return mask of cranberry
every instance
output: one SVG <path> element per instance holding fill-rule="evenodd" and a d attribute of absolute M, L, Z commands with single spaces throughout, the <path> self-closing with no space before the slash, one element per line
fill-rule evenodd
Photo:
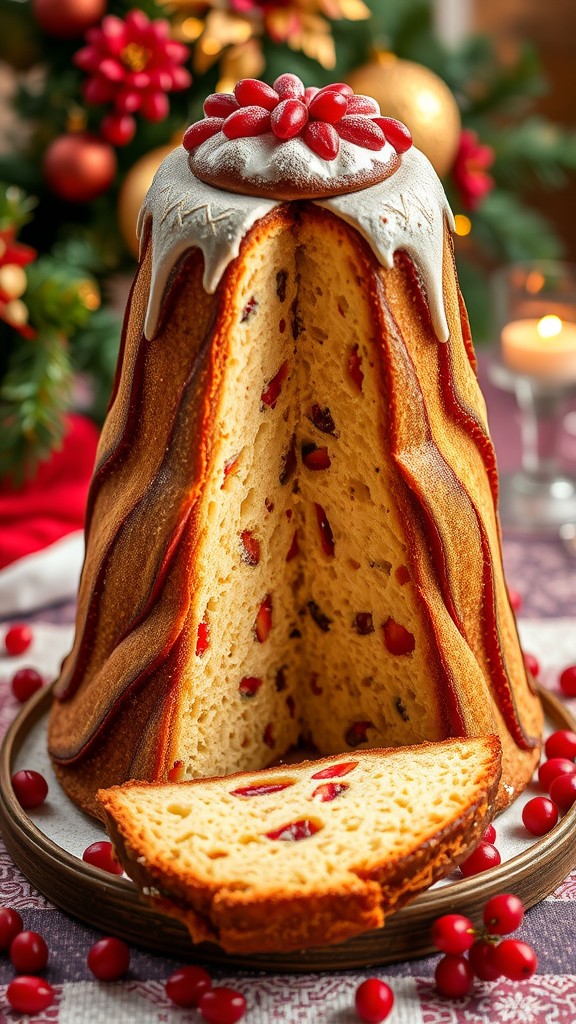
<path fill-rule="evenodd" d="M 209 974 L 200 967 L 188 966 L 179 969 L 169 976 L 165 984 L 165 990 L 169 999 L 178 1006 L 184 1008 L 197 1007 L 201 998 L 212 987 L 212 981 Z"/>
<path fill-rule="evenodd" d="M 415 640 L 414 635 L 403 626 L 399 624 L 389 617 L 382 626 L 384 637 L 384 641 L 386 648 L 391 654 L 401 656 L 411 654 L 415 648 Z"/>
<path fill-rule="evenodd" d="M 573 761 L 576 757 L 576 733 L 569 730 L 560 730 L 555 732 L 546 740 L 545 747 L 546 758 L 550 758 L 561 757 Z"/>
<path fill-rule="evenodd" d="M 465 957 L 453 955 L 445 955 L 439 962 L 436 968 L 435 975 L 436 988 L 440 994 L 450 998 L 459 998 L 467 994 L 471 989 L 474 978 L 472 967 Z"/>
<path fill-rule="evenodd" d="M 25 809 L 31 809 L 40 806 L 44 801 L 48 793 L 48 786 L 43 776 L 39 773 L 32 770 L 20 770 L 12 778 L 12 784 L 16 797 L 20 804 Z"/>
<path fill-rule="evenodd" d="M 524 807 L 522 811 L 522 818 L 525 828 L 533 835 L 538 836 L 542 836 L 546 834 L 556 825 L 558 818 L 558 810 L 555 804 L 549 799 L 545 797 L 535 797 L 529 801 Z"/>
<path fill-rule="evenodd" d="M 88 846 L 84 851 L 82 855 L 83 861 L 89 864 L 112 874 L 119 875 L 123 874 L 123 868 L 117 859 L 114 853 L 114 849 L 111 842 L 106 841 L 97 841 Z"/>
<path fill-rule="evenodd" d="M 239 683 L 239 691 L 242 696 L 250 698 L 254 697 L 264 682 L 260 677 L 244 676 Z"/>
<path fill-rule="evenodd" d="M 311 778 L 315 780 L 320 779 L 327 779 L 345 776 L 357 766 L 358 762 L 351 761 L 349 762 L 344 762 L 332 765 L 313 774 Z"/>
<path fill-rule="evenodd" d="M 357 988 L 355 995 L 355 1003 L 356 1011 L 360 1020 L 366 1024 L 379 1024 L 388 1017 L 393 1007 L 394 997 L 392 990 L 386 983 L 376 978 L 368 978 Z"/>
<path fill-rule="evenodd" d="M 19 702 L 24 703 L 36 692 L 44 685 L 44 679 L 34 668 L 22 668 L 15 673 L 11 681 L 11 688 L 14 696 Z"/>
<path fill-rule="evenodd" d="M 303 463 L 309 470 L 316 471 L 327 470 L 331 465 L 331 461 L 327 447 L 318 447 L 315 445 L 305 445 L 302 451 L 302 459 Z"/>
<path fill-rule="evenodd" d="M 55 991 L 44 979 L 22 975 L 13 979 L 8 986 L 6 996 L 11 1007 L 19 1013 L 35 1014 L 40 1012 L 52 1004 L 55 998 Z"/>
<path fill-rule="evenodd" d="M 475 938 L 474 927 L 470 919 L 460 914 L 447 914 L 437 919 L 432 926 L 432 940 L 435 946 L 442 952 L 450 954 L 461 954 L 468 950 L 473 943 Z"/>
<path fill-rule="evenodd" d="M 210 630 L 208 621 L 204 620 L 199 623 L 197 633 L 196 652 L 195 650 L 196 656 L 201 657 L 209 647 L 210 643 Z"/>
<path fill-rule="evenodd" d="M 314 822 L 307 819 L 303 819 L 298 821 L 287 824 L 269 832 L 265 833 L 266 837 L 274 841 L 300 841 L 315 834 L 322 827 Z"/>
<path fill-rule="evenodd" d="M 550 796 L 553 801 L 558 807 L 562 813 L 566 813 L 573 805 L 576 800 L 576 774 L 558 776 L 550 786 Z"/>
<path fill-rule="evenodd" d="M 9 956 L 16 972 L 20 974 L 36 974 L 44 969 L 48 961 L 48 947 L 42 936 L 34 931 L 21 931 L 14 938 L 10 946 Z"/>
<path fill-rule="evenodd" d="M 4 951 L 8 950 L 15 936 L 23 930 L 23 922 L 21 916 L 15 909 L 9 908 L 0 908 L 0 951 Z"/>
<path fill-rule="evenodd" d="M 243 547 L 242 560 L 248 565 L 252 567 L 258 565 L 260 558 L 260 543 L 257 538 L 253 535 L 252 531 L 246 530 L 241 533 L 241 538 Z"/>
<path fill-rule="evenodd" d="M 490 844 L 494 844 L 497 836 L 495 828 L 493 824 L 490 824 L 485 831 L 482 838 L 484 841 Z"/>
<path fill-rule="evenodd" d="M 540 670 L 540 666 L 538 661 L 535 656 L 529 653 L 524 653 L 523 655 L 526 668 L 531 674 L 535 678 L 539 677 Z"/>
<path fill-rule="evenodd" d="M 559 682 L 560 688 L 565 697 L 571 698 L 576 697 L 576 665 L 572 665 L 564 669 L 559 678 Z"/>
<path fill-rule="evenodd" d="M 32 643 L 33 635 L 31 628 L 27 624 L 18 623 L 10 627 L 5 634 L 4 641 L 6 652 L 11 657 L 20 655 L 26 651 Z"/>
<path fill-rule="evenodd" d="M 330 557 L 333 557 L 335 553 L 335 543 L 332 529 L 324 509 L 320 504 L 315 503 L 316 518 L 320 536 L 321 546 L 325 554 Z"/>
<path fill-rule="evenodd" d="M 105 937 L 95 943 L 89 951 L 87 958 L 87 964 L 90 970 L 99 981 L 116 981 L 127 973 L 130 963 L 130 950 L 126 943 L 119 939 L 112 937 Z"/>
<path fill-rule="evenodd" d="M 217 987 L 211 989 L 203 994 L 198 1004 L 201 1015 L 208 1024 L 234 1024 L 242 1018 L 246 1011 L 246 1000 L 242 994 L 232 989 L 224 987 Z"/>
<path fill-rule="evenodd" d="M 472 853 L 460 866 L 461 873 L 465 877 L 470 877 L 495 867 L 501 863 L 501 858 L 499 853 L 495 846 L 487 842 L 481 841 L 477 848 Z"/>
<path fill-rule="evenodd" d="M 484 907 L 483 920 L 490 935 L 506 935 L 520 927 L 524 916 L 524 909 L 521 900 L 513 894 L 501 894 L 489 899 Z"/>
<path fill-rule="evenodd" d="M 312 794 L 311 798 L 319 801 L 320 802 L 330 802 L 335 799 L 349 788 L 346 783 L 332 783 L 328 782 L 322 784 L 316 788 Z"/>
<path fill-rule="evenodd" d="M 289 374 L 290 367 L 288 361 L 285 361 L 263 390 L 261 394 L 261 402 L 274 410 L 281 392 L 282 386 Z"/>
<path fill-rule="evenodd" d="M 476 977 L 483 981 L 492 981 L 500 977 L 501 973 L 494 963 L 494 959 L 493 955 L 495 947 L 492 943 L 489 943 L 482 940 L 477 940 L 471 947 L 468 954 L 470 964 Z"/>
<path fill-rule="evenodd" d="M 551 784 L 557 778 L 564 775 L 576 774 L 576 764 L 572 761 L 565 758 L 558 757 L 554 757 L 542 763 L 538 770 L 538 779 L 543 788 L 549 791 Z"/>
<path fill-rule="evenodd" d="M 230 795 L 246 798 L 265 795 L 282 791 L 293 785 L 291 781 L 287 782 L 264 784 L 254 784 L 250 786 L 242 787 L 230 791 Z"/>
<path fill-rule="evenodd" d="M 522 941 L 514 939 L 505 939 L 494 948 L 493 959 L 495 966 L 503 976 L 513 981 L 520 981 L 530 978 L 535 972 L 537 968 L 537 958 L 533 949 Z"/>
<path fill-rule="evenodd" d="M 255 621 L 255 631 L 256 637 L 259 643 L 264 643 L 267 639 L 272 627 L 272 598 L 269 593 L 261 603 Z"/>

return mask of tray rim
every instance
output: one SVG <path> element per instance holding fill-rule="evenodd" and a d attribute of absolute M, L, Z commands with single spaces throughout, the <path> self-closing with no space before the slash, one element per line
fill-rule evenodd
<path fill-rule="evenodd" d="M 17 801 L 11 783 L 11 766 L 28 734 L 46 713 L 52 698 L 48 686 L 33 696 L 23 707 L 5 732 L 0 752 L 0 827 L 9 855 L 35 888 L 61 909 L 83 922 L 163 954 L 235 968 L 290 972 L 305 972 L 351 968 L 410 960 L 436 951 L 429 941 L 415 936 L 419 929 L 428 932 L 435 917 L 455 910 L 479 921 L 484 901 L 502 891 L 515 891 L 527 909 L 551 893 L 576 864 L 576 803 L 548 834 L 535 842 L 531 847 L 483 875 L 456 881 L 445 887 L 425 891 L 386 920 L 385 928 L 362 934 L 341 944 L 285 954 L 231 955 L 212 944 L 193 944 L 183 924 L 158 912 L 144 899 L 130 879 L 110 875 L 80 860 L 49 838 L 30 818 Z M 561 700 L 541 686 L 538 690 L 547 716 L 555 725 L 576 731 L 576 720 Z M 85 897 L 79 905 L 78 895 Z"/>

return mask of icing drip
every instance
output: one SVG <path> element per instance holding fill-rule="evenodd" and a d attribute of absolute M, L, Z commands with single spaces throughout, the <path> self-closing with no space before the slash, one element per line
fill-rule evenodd
<path fill-rule="evenodd" d="M 214 292 L 228 264 L 238 255 L 242 239 L 256 222 L 281 204 L 280 200 L 246 196 L 214 188 L 191 175 L 185 150 L 181 146 L 167 157 L 156 174 L 140 214 L 138 232 L 141 239 L 148 220 L 152 220 L 152 278 L 144 334 L 150 339 L 156 331 L 165 288 L 171 272 L 180 257 L 190 248 L 198 247 L 204 255 L 204 287 L 209 294 Z M 403 155 L 398 170 L 384 181 L 354 193 L 313 200 L 350 224 L 365 238 L 382 264 L 391 268 L 395 251 L 404 250 L 413 261 L 423 281 L 436 334 L 440 341 L 446 341 L 449 333 L 442 292 L 443 223 L 446 216 L 453 231 L 453 218 L 441 184 L 426 157 L 413 147 Z"/>

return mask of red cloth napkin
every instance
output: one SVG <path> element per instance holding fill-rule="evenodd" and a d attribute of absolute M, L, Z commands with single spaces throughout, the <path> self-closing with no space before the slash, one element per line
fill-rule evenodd
<path fill-rule="evenodd" d="M 25 556 L 49 546 L 68 534 L 83 527 L 87 494 L 95 459 L 99 431 L 91 420 L 79 415 L 69 415 L 67 422 L 67 429 L 62 448 L 39 466 L 35 477 L 18 490 L 11 490 L 6 483 L 0 483 L 0 569 Z"/>

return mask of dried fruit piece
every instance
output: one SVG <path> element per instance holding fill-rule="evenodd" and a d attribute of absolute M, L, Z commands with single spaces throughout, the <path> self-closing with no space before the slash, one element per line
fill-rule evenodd
<path fill-rule="evenodd" d="M 209 624 L 205 618 L 198 624 L 196 648 L 196 656 L 201 657 L 209 647 L 210 643 L 210 633 Z"/>
<path fill-rule="evenodd" d="M 328 407 L 321 408 L 319 404 L 313 404 L 308 417 L 317 429 L 323 433 L 337 437 L 334 420 Z"/>
<path fill-rule="evenodd" d="M 275 407 L 281 392 L 283 382 L 285 381 L 289 373 L 289 362 L 285 361 L 263 390 L 261 396 L 261 400 L 263 404 L 273 409 Z"/>
<path fill-rule="evenodd" d="M 239 466 L 240 454 L 234 456 L 229 460 L 225 463 L 223 472 L 224 482 L 232 475 L 238 470 Z"/>
<path fill-rule="evenodd" d="M 310 600 L 307 604 L 308 609 L 314 621 L 323 632 L 328 632 L 332 621 L 325 613 L 323 613 L 318 605 L 314 600 Z"/>
<path fill-rule="evenodd" d="M 346 114 L 348 107 L 348 98 L 335 90 L 327 90 L 318 93 L 310 102 L 309 107 L 309 111 L 310 117 L 316 120 L 333 124 L 337 122 Z"/>
<path fill-rule="evenodd" d="M 347 370 L 351 379 L 359 391 L 362 392 L 362 388 L 364 376 L 361 368 L 362 362 L 359 352 L 359 347 L 357 343 L 352 348 L 349 355 Z"/>
<path fill-rule="evenodd" d="M 356 614 L 353 625 L 354 630 L 360 635 L 367 635 L 374 632 L 373 617 L 371 612 L 360 612 Z"/>
<path fill-rule="evenodd" d="M 296 454 L 296 444 L 295 437 L 293 436 L 289 447 L 285 454 L 282 457 L 282 464 L 279 479 L 280 485 L 282 486 L 287 483 L 296 470 L 297 463 Z"/>
<path fill-rule="evenodd" d="M 259 643 L 265 642 L 269 634 L 272 627 L 272 598 L 269 593 L 261 603 L 256 617 L 255 626 L 256 637 Z"/>
<path fill-rule="evenodd" d="M 255 784 L 251 786 L 241 787 L 237 789 L 230 791 L 230 795 L 247 798 L 265 795 L 282 791 L 294 785 L 292 781 L 263 784 Z"/>
<path fill-rule="evenodd" d="M 266 727 L 263 736 L 263 741 L 269 748 L 274 748 L 275 744 L 275 739 L 273 733 L 273 726 L 271 722 Z"/>
<path fill-rule="evenodd" d="M 253 697 L 263 684 L 263 680 L 258 677 L 246 676 L 241 679 L 239 686 L 239 690 L 242 696 L 247 697 Z"/>
<path fill-rule="evenodd" d="M 251 109 L 252 106 L 263 108 L 268 111 L 272 111 L 277 106 L 280 97 L 274 89 L 267 84 L 259 80 L 250 78 L 239 80 L 234 89 L 234 95 L 239 104 L 246 109 Z"/>
<path fill-rule="evenodd" d="M 274 841 L 300 841 L 313 835 L 320 830 L 321 826 L 315 822 L 308 819 L 303 819 L 295 822 L 292 822 L 264 834 L 268 838 Z"/>
<path fill-rule="evenodd" d="M 327 447 L 319 447 L 313 444 L 306 444 L 302 446 L 302 460 L 307 469 L 314 471 L 324 470 L 329 468 L 331 464 L 331 460 L 328 451 Z"/>
<path fill-rule="evenodd" d="M 368 742 L 367 734 L 367 729 L 373 727 L 373 723 L 370 721 L 357 721 L 351 725 L 345 734 L 345 741 L 350 746 L 355 747 L 363 743 Z"/>
<path fill-rule="evenodd" d="M 186 131 L 183 138 L 182 143 L 186 150 L 190 151 L 198 146 L 222 130 L 224 123 L 224 117 L 220 116 L 212 116 L 206 118 L 191 125 Z"/>
<path fill-rule="evenodd" d="M 257 106 L 246 106 L 239 109 L 228 116 L 223 123 L 222 130 L 227 139 L 235 139 L 245 137 L 255 137 L 270 131 L 270 112 Z"/>
<path fill-rule="evenodd" d="M 171 768 L 168 773 L 168 778 L 170 782 L 176 782 L 181 781 L 183 772 L 184 764 L 182 760 L 176 760 Z"/>
<path fill-rule="evenodd" d="M 411 133 L 405 124 L 391 117 L 377 117 L 373 119 L 375 124 L 379 126 L 384 133 L 385 137 L 400 155 L 410 149 L 413 143 Z"/>
<path fill-rule="evenodd" d="M 260 558 L 260 543 L 250 530 L 246 530 L 242 532 L 241 537 L 243 548 L 242 560 L 248 565 L 253 567 L 259 564 Z"/>
<path fill-rule="evenodd" d="M 248 319 L 258 306 L 258 302 L 254 296 L 251 296 L 243 309 L 241 316 L 241 323 L 243 323 Z"/>
<path fill-rule="evenodd" d="M 317 522 L 320 534 L 321 545 L 324 552 L 328 557 L 333 557 L 335 552 L 335 544 L 332 530 L 324 509 L 321 505 L 314 503 Z"/>
<path fill-rule="evenodd" d="M 369 150 L 378 151 L 386 145 L 386 137 L 381 127 L 369 118 L 357 115 L 346 115 L 337 123 L 336 130 L 340 138 Z"/>
<path fill-rule="evenodd" d="M 415 639 L 413 634 L 403 626 L 396 622 L 390 616 L 382 626 L 384 637 L 385 646 L 390 653 L 394 655 L 406 655 L 412 653 L 415 648 Z"/>
<path fill-rule="evenodd" d="M 284 140 L 293 138 L 299 134 L 308 120 L 308 108 L 298 99 L 292 98 L 288 98 L 281 101 L 271 114 L 271 127 L 274 134 L 277 138 Z"/>
<path fill-rule="evenodd" d="M 239 108 L 239 103 L 235 96 L 231 93 L 215 93 L 208 96 L 204 102 L 203 106 L 203 110 L 206 117 L 225 118 Z"/>
<path fill-rule="evenodd" d="M 379 104 L 373 98 L 361 94 L 348 97 L 347 110 L 347 115 L 367 115 L 371 116 L 380 114 Z"/>
<path fill-rule="evenodd" d="M 305 91 L 303 83 L 299 77 L 291 73 L 283 73 L 273 82 L 273 88 L 281 99 L 286 99 L 291 98 L 301 100 L 305 98 Z"/>
<path fill-rule="evenodd" d="M 332 83 L 323 87 L 317 91 L 315 95 L 321 95 L 327 92 L 337 92 L 344 96 L 353 96 L 353 89 L 347 83 L 339 82 L 337 83 Z"/>
<path fill-rule="evenodd" d="M 331 160 L 335 159 L 339 152 L 340 140 L 337 131 L 332 125 L 325 122 L 314 121 L 308 123 L 303 130 L 302 137 L 306 145 L 321 158 L 327 160 Z"/>
<path fill-rule="evenodd" d="M 333 800 L 344 792 L 349 788 L 347 784 L 343 783 L 338 783 L 326 782 L 316 788 L 312 794 L 311 799 L 315 799 L 321 802 L 329 802 Z"/>
<path fill-rule="evenodd" d="M 350 761 L 336 764 L 321 770 L 311 776 L 311 779 L 327 779 L 341 777 L 348 774 L 357 766 L 358 762 Z"/>

